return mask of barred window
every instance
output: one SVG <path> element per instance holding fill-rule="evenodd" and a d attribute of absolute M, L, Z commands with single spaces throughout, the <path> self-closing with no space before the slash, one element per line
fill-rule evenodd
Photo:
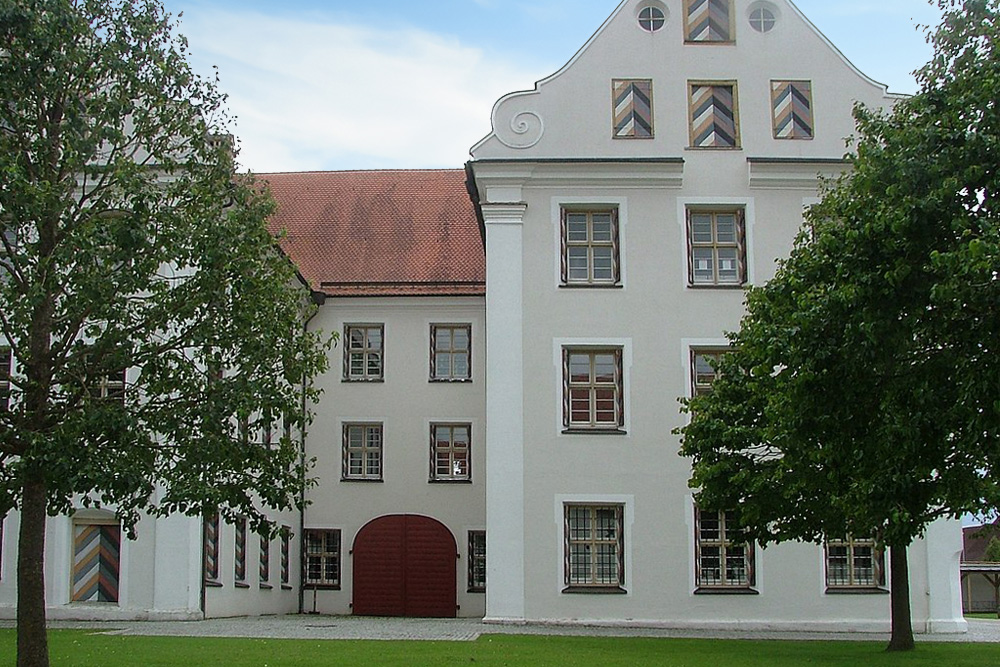
<path fill-rule="evenodd" d="M 382 424 L 378 423 L 368 424 L 343 424 L 343 459 L 342 480 L 352 480 L 377 481 L 382 480 L 382 459 L 383 437 Z"/>
<path fill-rule="evenodd" d="M 729 511 L 712 512 L 703 511 L 695 507 L 696 527 L 696 571 L 695 575 L 696 585 L 699 589 L 749 589 L 755 586 L 754 557 L 753 544 L 747 541 L 735 518 L 735 512 Z"/>
<path fill-rule="evenodd" d="M 431 468 L 430 477 L 432 481 L 467 481 L 471 479 L 471 424 L 431 424 Z"/>
<path fill-rule="evenodd" d="M 884 551 L 872 538 L 856 538 L 849 536 L 844 539 L 828 539 L 825 544 L 826 584 L 829 589 L 880 588 L 885 586 Z"/>
<path fill-rule="evenodd" d="M 564 582 L 568 590 L 576 588 L 589 589 L 621 589 L 625 582 L 624 555 L 623 505 L 565 504 L 564 509 Z"/>
<path fill-rule="evenodd" d="M 616 208 L 597 207 L 592 209 L 563 208 L 561 212 L 561 241 L 562 245 L 561 280 L 563 285 L 580 286 L 603 286 L 620 284 L 620 279 L 618 212 Z"/>
<path fill-rule="evenodd" d="M 739 286 L 745 284 L 747 279 L 745 237 L 745 217 L 743 209 L 717 210 L 688 209 L 687 216 L 688 282 L 690 286 Z"/>
<path fill-rule="evenodd" d="M 486 588 L 486 532 L 481 530 L 469 530 L 468 535 L 468 592 L 485 592 Z"/>
<path fill-rule="evenodd" d="M 471 325 L 467 324 L 431 324 L 430 379 L 438 381 L 462 381 L 471 379 Z"/>
<path fill-rule="evenodd" d="M 305 583 L 307 587 L 328 588 L 340 588 L 341 558 L 341 530 L 326 530 L 308 529 L 305 532 Z"/>
<path fill-rule="evenodd" d="M 620 430 L 624 422 L 622 348 L 597 349 L 581 348 L 563 348 L 563 369 L 564 427 L 568 430 Z"/>
<path fill-rule="evenodd" d="M 384 325 L 345 325 L 344 344 L 344 379 L 352 381 L 374 381 L 383 379 L 384 369 Z"/>

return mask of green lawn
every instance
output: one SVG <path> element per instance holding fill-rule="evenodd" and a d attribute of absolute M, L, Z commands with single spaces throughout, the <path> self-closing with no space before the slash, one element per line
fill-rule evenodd
<path fill-rule="evenodd" d="M 843 667 L 913 666 L 981 667 L 1000 663 L 1000 644 L 919 644 L 915 652 L 904 654 L 885 654 L 883 644 L 851 642 L 824 642 L 590 638 L 555 636 L 487 635 L 475 642 L 268 640 L 113 636 L 84 631 L 50 631 L 50 653 L 54 667 L 110 667 L 140 665 L 144 667 L 198 667 L 202 665 L 224 665 L 228 667 L 320 667 L 328 665 L 397 665 L 406 667 L 468 665 L 477 667 L 583 665 L 598 665 L 602 667 L 664 665 L 675 667 L 776 667 L 806 665 Z M 0 632 L 0 667 L 15 665 L 15 630 L 3 628 Z"/>
<path fill-rule="evenodd" d="M 967 618 L 982 620 L 999 620 L 997 614 L 993 612 L 981 612 L 977 613 L 967 613 L 963 615 Z"/>

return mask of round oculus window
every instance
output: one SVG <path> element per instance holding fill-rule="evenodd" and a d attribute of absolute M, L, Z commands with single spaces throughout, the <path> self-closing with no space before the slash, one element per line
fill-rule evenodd
<path fill-rule="evenodd" d="M 770 7 L 764 6 L 758 6 L 751 9 L 749 13 L 749 21 L 752 28 L 758 32 L 763 33 L 767 33 L 773 29 L 777 21 L 775 13 Z"/>
<path fill-rule="evenodd" d="M 648 32 L 655 32 L 661 29 L 665 23 L 665 14 L 661 8 L 654 6 L 646 6 L 641 9 L 638 15 L 638 21 L 641 28 Z"/>

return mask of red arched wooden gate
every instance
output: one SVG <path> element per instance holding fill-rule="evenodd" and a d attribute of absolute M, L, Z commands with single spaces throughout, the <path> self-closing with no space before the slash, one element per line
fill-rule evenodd
<path fill-rule="evenodd" d="M 432 518 L 414 515 L 389 515 L 372 520 L 361 529 L 355 538 L 353 550 L 353 611 L 354 615 L 425 617 L 456 617 L 456 568 L 457 548 L 454 538 L 448 528 Z"/>

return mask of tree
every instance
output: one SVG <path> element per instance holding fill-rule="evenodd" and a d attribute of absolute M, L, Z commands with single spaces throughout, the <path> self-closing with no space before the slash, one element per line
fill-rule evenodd
<path fill-rule="evenodd" d="M 46 516 L 70 511 L 74 507 L 104 506 L 117 512 L 130 536 L 141 513 L 162 516 L 170 513 L 248 515 L 258 530 L 268 530 L 262 508 L 287 508 L 300 502 L 308 463 L 287 434 L 269 447 L 251 435 L 282 419 L 302 428 L 304 401 L 314 393 L 308 380 L 325 367 L 325 343 L 303 330 L 309 299 L 265 226 L 273 202 L 249 175 L 235 177 L 231 142 L 224 139 L 229 123 L 216 82 L 194 75 L 186 61 L 186 45 L 158 0 L 0 0 L 0 227 L 0 346 L 8 347 L 14 360 L 9 405 L 0 414 L 0 518 L 13 508 L 22 514 L 18 542 L 18 666 L 47 665 L 43 564 Z"/>
<path fill-rule="evenodd" d="M 849 535 L 874 537 L 890 549 L 892 628 L 889 650 L 912 649 L 906 548 L 934 519 L 988 511 L 1000 498 L 1000 353 L 1000 230 L 997 207 L 1000 188 L 1000 25 L 996 0 L 939 0 L 944 20 L 929 36 L 936 53 L 918 73 L 920 91 L 885 113 L 858 107 L 852 170 L 832 184 L 809 214 L 792 252 L 765 286 L 749 289 L 739 332 L 728 334 L 734 351 L 721 359 L 712 394 L 683 401 L 692 418 L 682 432 L 682 454 L 692 458 L 697 501 L 710 509 L 734 508 L 750 536 L 764 544 L 796 539 L 816 542 Z"/>

